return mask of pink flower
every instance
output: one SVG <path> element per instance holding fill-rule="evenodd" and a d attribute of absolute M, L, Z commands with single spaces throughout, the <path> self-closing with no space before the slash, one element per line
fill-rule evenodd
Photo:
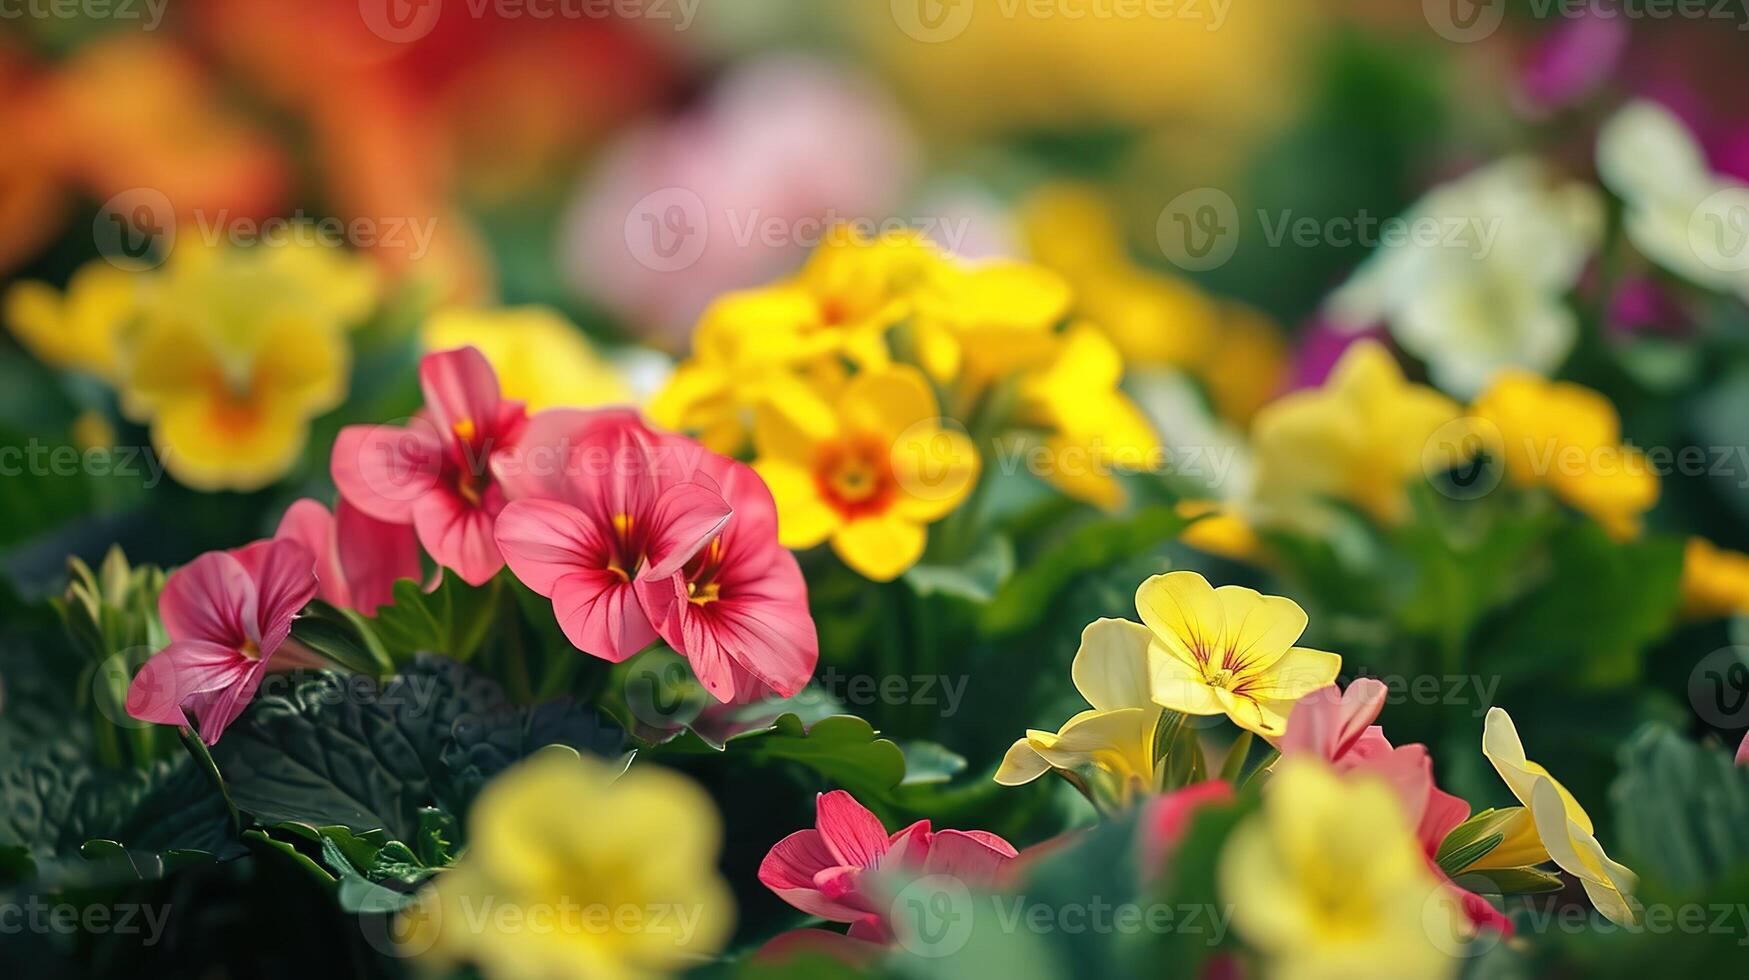
<path fill-rule="evenodd" d="M 787 699 L 805 687 L 819 658 L 818 637 L 808 606 L 806 585 L 794 556 L 777 542 L 777 513 L 771 492 L 749 466 L 713 453 L 704 454 L 699 470 L 700 482 L 713 482 L 734 513 L 725 527 L 677 571 L 665 579 L 648 577 L 636 584 L 640 601 L 663 640 L 687 657 L 700 681 L 721 701 L 747 701 L 773 692 Z"/>
<path fill-rule="evenodd" d="M 887 904 L 872 885 L 869 872 L 905 869 L 920 876 L 941 874 L 955 876 L 973 888 L 992 884 L 1006 862 L 1016 857 L 1016 850 L 999 836 L 982 831 L 932 830 L 925 819 L 889 835 L 878 818 L 843 790 L 818 795 L 816 828 L 797 831 L 775 844 L 761 864 L 758 879 L 785 901 L 804 912 L 832 921 L 851 923 L 850 937 L 885 944 L 894 938 L 885 914 Z"/>
<path fill-rule="evenodd" d="M 1151 800 L 1144 811 L 1141 821 L 1144 873 L 1151 878 L 1181 842 L 1196 814 L 1206 807 L 1228 803 L 1235 799 L 1232 787 L 1226 781 L 1217 779 L 1186 786 Z"/>
<path fill-rule="evenodd" d="M 1749 765 L 1749 732 L 1746 732 L 1745 736 L 1740 745 L 1735 756 L 1735 764 L 1739 766 Z"/>
<path fill-rule="evenodd" d="M 723 527 L 732 512 L 715 485 L 692 481 L 697 462 L 642 425 L 631 412 L 554 410 L 536 416 L 520 452 L 499 462 L 498 473 L 516 499 L 503 510 L 494 535 L 514 574 L 532 590 L 553 600 L 555 615 L 568 640 L 586 653 L 615 662 L 631 657 L 659 636 L 639 597 L 638 583 L 670 581 Z"/>
<path fill-rule="evenodd" d="M 426 408 L 406 426 L 358 425 L 341 430 L 331 457 L 331 473 L 344 501 L 380 522 L 414 526 L 420 544 L 441 565 L 453 570 L 470 584 L 481 585 L 505 564 L 493 537 L 494 523 L 507 498 L 492 476 L 489 461 L 513 450 L 527 419 L 522 402 L 502 400 L 496 376 L 481 352 L 471 347 L 425 355 L 419 368 Z"/>
<path fill-rule="evenodd" d="M 1369 678 L 1358 678 L 1344 692 L 1333 685 L 1308 694 L 1295 705 L 1278 748 L 1284 757 L 1298 753 L 1318 755 L 1342 772 L 1363 771 L 1383 779 L 1395 791 L 1435 874 L 1457 893 L 1473 926 L 1511 934 L 1511 922 L 1490 903 L 1452 883 L 1433 860 L 1448 833 L 1468 818 L 1471 809 L 1465 800 L 1440 790 L 1433 780 L 1431 758 L 1422 744 L 1393 747 L 1379 726 L 1373 724 L 1383 707 L 1388 688 L 1383 683 Z"/>
<path fill-rule="evenodd" d="M 185 725 L 191 715 L 202 740 L 213 745 L 245 708 L 289 634 L 293 618 L 318 590 L 312 553 L 293 540 L 256 543 L 234 552 L 208 552 L 170 575 L 160 597 L 160 616 L 172 642 L 147 660 L 130 685 L 125 708 L 133 718 L 162 724 Z"/>
<path fill-rule="evenodd" d="M 341 499 L 332 514 L 317 500 L 306 498 L 295 501 L 284 514 L 273 539 L 294 541 L 304 546 L 314 557 L 318 588 L 317 597 L 338 607 L 353 609 L 367 616 L 391 600 L 393 582 L 403 578 L 419 579 L 421 575 L 420 554 L 412 525 L 381 522 Z"/>

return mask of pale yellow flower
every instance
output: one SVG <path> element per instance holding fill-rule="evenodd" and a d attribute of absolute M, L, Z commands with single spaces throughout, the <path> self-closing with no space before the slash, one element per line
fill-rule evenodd
<path fill-rule="evenodd" d="M 993 779 L 1003 785 L 1023 785 L 1056 768 L 1073 774 L 1084 782 L 1097 798 L 1109 802 L 1113 809 L 1124 809 L 1140 795 L 1158 788 L 1152 742 L 1163 710 L 1151 700 L 1149 657 L 1152 634 L 1140 624 L 1118 619 L 1100 619 L 1086 627 L 1070 673 L 1076 688 L 1093 708 L 1075 715 L 1058 731 L 1030 730 L 1010 747 Z"/>
<path fill-rule="evenodd" d="M 52 365 L 79 369 L 106 381 L 114 379 L 121 333 L 138 309 L 139 277 L 102 260 L 92 260 L 74 272 L 64 293 L 43 282 L 25 281 L 14 284 L 5 296 L 5 321 L 15 336 L 37 358 Z"/>
<path fill-rule="evenodd" d="M 1292 515 L 1316 506 L 1319 496 L 1345 500 L 1389 525 L 1406 517 L 1408 502 L 1406 488 L 1411 479 L 1424 477 L 1424 454 L 1431 436 L 1461 415 L 1458 404 L 1429 387 L 1407 381 L 1389 352 L 1375 342 L 1362 340 L 1350 346 L 1321 388 L 1294 392 L 1267 405 L 1255 418 L 1253 433 L 1258 466 L 1257 491 L 1260 498 Z"/>
<path fill-rule="evenodd" d="M 1607 918 L 1620 925 L 1635 925 L 1639 918 L 1631 897 L 1639 882 L 1634 872 L 1609 858 L 1595 838 L 1592 820 L 1569 791 L 1540 765 L 1527 759 L 1512 719 L 1503 708 L 1491 707 L 1485 720 L 1482 750 L 1518 801 L 1528 808 L 1531 817 L 1529 829 L 1521 819 L 1502 847 L 1513 853 L 1509 860 L 1521 861 L 1526 852 L 1527 830 L 1533 830 L 1544 851 L 1521 863 L 1529 864 L 1548 859 L 1578 879 L 1595 907 Z M 1485 861 L 1484 867 L 1505 866 Z M 1510 858 L 1488 855 L 1500 862 Z"/>
<path fill-rule="evenodd" d="M 642 980 L 679 974 L 720 950 L 733 929 L 734 897 L 716 869 L 723 830 L 713 800 L 694 783 L 669 771 L 639 764 L 620 776 L 617 766 L 561 748 L 548 748 L 495 779 L 482 791 L 469 816 L 469 849 L 453 867 L 437 876 L 407 911 L 397 932 L 406 951 L 446 968 L 463 962 L 476 964 L 489 980 Z"/>
<path fill-rule="evenodd" d="M 1232 905 L 1234 930 L 1267 957 L 1270 978 L 1416 980 L 1454 976 L 1458 962 L 1435 945 L 1434 937 L 1456 937 L 1466 928 L 1454 903 L 1444 899 L 1395 793 L 1385 781 L 1360 773 L 1341 778 L 1320 759 L 1301 755 L 1277 764 L 1265 792 L 1263 809 L 1233 830 L 1219 857 L 1218 878 L 1221 895 Z"/>
<path fill-rule="evenodd" d="M 1285 733 L 1287 715 L 1296 701 L 1312 691 L 1333 683 L 1341 667 L 1340 655 L 1294 646 L 1307 625 L 1307 614 L 1292 600 L 1233 585 L 1214 588 L 1196 572 L 1178 571 L 1148 578 L 1136 592 L 1137 612 L 1154 637 L 1149 650 L 1152 700 L 1164 708 L 1194 715 L 1226 714 L 1237 725 L 1269 738 Z"/>

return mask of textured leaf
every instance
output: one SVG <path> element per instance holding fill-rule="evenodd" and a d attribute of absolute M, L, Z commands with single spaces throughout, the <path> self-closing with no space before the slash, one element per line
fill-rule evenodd
<path fill-rule="evenodd" d="M 1749 772 L 1734 766 L 1729 752 L 1694 744 L 1663 725 L 1649 725 L 1635 734 L 1621 750 L 1621 772 L 1610 789 L 1624 863 L 1669 887 L 1689 892 L 1706 885 L 1732 869 L 1749 862 Z"/>

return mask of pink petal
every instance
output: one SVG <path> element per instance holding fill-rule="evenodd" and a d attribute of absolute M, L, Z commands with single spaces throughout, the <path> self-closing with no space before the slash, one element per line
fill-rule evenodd
<path fill-rule="evenodd" d="M 273 653 L 288 634 L 292 620 L 315 595 L 317 588 L 314 559 L 309 551 L 296 541 L 275 539 L 262 553 L 261 563 L 254 576 L 258 598 L 258 622 L 253 633 L 264 659 Z"/>
<path fill-rule="evenodd" d="M 580 572 L 604 570 L 609 560 L 610 552 L 604 529 L 577 507 L 555 500 L 517 500 L 508 504 L 498 517 L 494 531 L 495 539 L 504 559 L 518 579 L 538 594 L 552 598 L 557 581 L 566 576 Z"/>
<path fill-rule="evenodd" d="M 828 847 L 837 859 L 836 864 L 863 867 L 872 867 L 887 850 L 889 845 L 888 834 L 878 818 L 846 791 L 837 790 L 817 796 L 817 826 Z"/>
<path fill-rule="evenodd" d="M 350 599 L 349 606 L 366 615 L 373 615 L 379 607 L 391 601 L 394 583 L 401 579 L 420 579 L 422 570 L 416 533 L 412 526 L 379 521 L 343 500 L 336 507 L 335 523 L 338 537 L 338 566 L 342 569 Z"/>
<path fill-rule="evenodd" d="M 170 575 L 160 596 L 160 616 L 171 640 L 201 640 L 232 649 L 238 649 L 255 635 L 257 616 L 257 586 L 238 557 L 224 552 L 207 552 Z"/>
<path fill-rule="evenodd" d="M 416 417 L 405 427 L 382 425 L 360 425 L 344 427 L 336 438 L 330 461 L 331 475 L 343 499 L 375 519 L 393 523 L 411 523 L 409 505 L 435 491 L 440 486 L 444 457 L 444 444 L 430 422 Z"/>
<path fill-rule="evenodd" d="M 735 685 L 727 674 L 735 668 L 752 675 L 763 686 L 786 698 L 794 695 L 807 684 L 819 659 L 818 636 L 807 606 L 805 589 L 799 585 L 785 593 L 777 588 L 769 592 L 736 591 L 703 606 L 686 600 L 684 581 L 678 575 L 668 583 L 640 584 L 640 594 L 664 638 L 693 663 L 694 671 L 718 699 L 728 701 Z M 660 590 L 667 590 L 666 617 L 653 596 Z"/>
<path fill-rule="evenodd" d="M 353 605 L 349 581 L 342 569 L 339 550 L 336 546 L 336 518 L 322 503 L 310 498 L 299 498 L 287 508 L 274 534 L 274 539 L 295 541 L 307 549 L 314 558 L 320 599 L 340 607 L 349 608 Z M 356 509 L 342 503 L 348 509 L 358 514 Z"/>
<path fill-rule="evenodd" d="M 634 411 L 613 409 L 593 411 L 574 409 L 551 409 L 537 413 L 527 421 L 514 446 L 494 454 L 491 460 L 493 478 L 503 486 L 509 500 L 539 498 L 580 502 L 583 498 L 574 484 L 600 481 L 608 475 L 607 455 L 601 449 L 605 433 L 626 425 L 641 426 Z"/>
<path fill-rule="evenodd" d="M 1145 870 L 1152 872 L 1176 849 L 1197 813 L 1209 806 L 1224 804 L 1234 799 L 1232 786 L 1223 780 L 1215 779 L 1187 786 L 1155 798 L 1147 805 L 1142 821 Z"/>
<path fill-rule="evenodd" d="M 1387 692 L 1385 684 L 1370 678 L 1360 678 L 1351 683 L 1346 691 L 1340 691 L 1334 684 L 1313 692 L 1300 700 L 1290 713 L 1287 731 L 1280 742 L 1282 754 L 1303 753 L 1315 754 L 1328 761 L 1335 761 L 1347 753 L 1377 717 L 1382 709 Z"/>
<path fill-rule="evenodd" d="M 126 703 L 127 713 L 138 720 L 162 724 L 181 725 L 188 724 L 182 707 L 191 697 L 237 684 L 255 664 L 232 647 L 200 640 L 182 640 L 175 642 L 148 658 L 130 683 Z"/>
<path fill-rule="evenodd" d="M 1740 745 L 1735 757 L 1735 764 L 1739 766 L 1749 764 L 1749 732 L 1746 732 L 1745 736 Z"/>
<path fill-rule="evenodd" d="M 936 831 L 930 840 L 922 871 L 926 875 L 950 875 L 972 887 L 986 886 L 994 882 L 1002 865 L 1017 855 L 1016 850 L 1003 839 L 987 832 L 969 832 L 954 830 Z"/>
<path fill-rule="evenodd" d="M 426 410 L 447 444 L 456 436 L 458 426 L 472 430 L 477 437 L 487 435 L 499 418 L 501 396 L 497 378 L 489 362 L 478 349 L 468 346 L 452 350 L 428 354 L 420 362 L 420 377 Z"/>
<path fill-rule="evenodd" d="M 224 732 L 243 712 L 252 700 L 266 671 L 266 661 L 257 661 L 247 665 L 235 682 L 211 691 L 197 693 L 189 697 L 184 706 L 186 711 L 195 718 L 197 731 L 203 741 L 210 746 L 216 744 Z"/>
<path fill-rule="evenodd" d="M 505 563 L 493 536 L 494 519 L 488 507 L 472 505 L 447 488 L 440 488 L 420 498 L 412 508 L 413 522 L 419 541 L 437 563 L 452 570 L 470 585 L 479 586 L 491 579 Z"/>
<path fill-rule="evenodd" d="M 668 488 L 656 502 L 650 514 L 651 524 L 646 556 L 650 567 L 639 576 L 657 579 L 668 578 L 683 566 L 730 521 L 731 512 L 728 504 L 714 488 L 701 483 L 681 483 Z"/>
<path fill-rule="evenodd" d="M 637 600 L 633 587 L 612 570 L 583 570 L 565 576 L 554 583 L 553 600 L 555 615 L 566 637 L 582 652 L 614 662 L 620 662 L 639 652 L 657 639 L 657 634 Z"/>
<path fill-rule="evenodd" d="M 1429 856 L 1434 855 L 1447 835 L 1470 816 L 1471 809 L 1467 801 L 1432 786 L 1429 793 L 1425 810 L 1417 828 L 1417 836 Z"/>
<path fill-rule="evenodd" d="M 860 910 L 828 899 L 814 884 L 816 876 L 834 866 L 836 859 L 816 829 L 805 829 L 791 834 L 772 847 L 760 865 L 758 879 L 787 902 L 805 912 L 833 921 L 850 922 L 862 915 Z"/>

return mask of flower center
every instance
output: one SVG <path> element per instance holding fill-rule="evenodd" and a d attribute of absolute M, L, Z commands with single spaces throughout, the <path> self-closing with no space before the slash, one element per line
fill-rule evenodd
<path fill-rule="evenodd" d="M 821 450 L 815 469 L 816 484 L 825 500 L 847 517 L 884 511 L 894 492 L 896 484 L 887 443 L 878 437 L 868 434 L 857 434 L 827 445 Z"/>
<path fill-rule="evenodd" d="M 238 649 L 238 653 L 246 659 L 253 661 L 259 661 L 261 657 L 261 652 L 255 641 L 251 640 L 245 640 L 242 646 Z"/>
<path fill-rule="evenodd" d="M 1236 679 L 1234 671 L 1227 669 L 1218 669 L 1204 676 L 1207 682 L 1212 687 L 1223 689 L 1230 689 Z"/>

